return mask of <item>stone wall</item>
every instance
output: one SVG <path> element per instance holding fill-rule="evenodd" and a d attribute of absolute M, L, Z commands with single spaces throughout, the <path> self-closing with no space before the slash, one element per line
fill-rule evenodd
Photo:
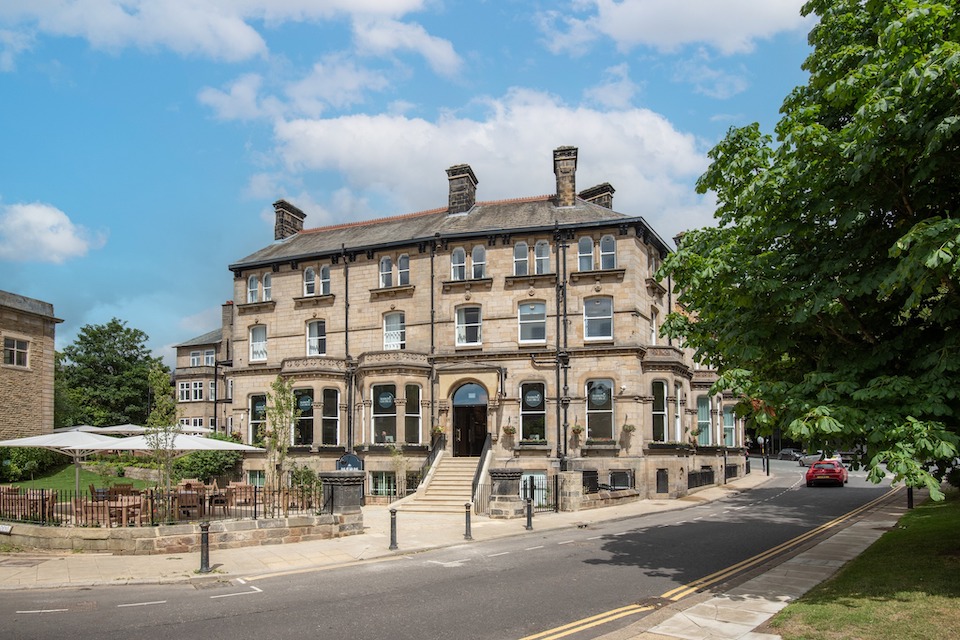
<path fill-rule="evenodd" d="M 200 548 L 200 523 L 192 523 L 153 527 L 101 528 L 69 527 L 47 527 L 14 523 L 9 536 L 3 536 L 2 541 L 25 548 L 70 552 L 108 552 L 117 555 L 143 555 L 199 552 Z M 213 550 L 244 547 L 293 543 L 342 537 L 363 533 L 363 515 L 358 513 L 266 519 L 211 522 L 209 530 L 209 548 Z"/>

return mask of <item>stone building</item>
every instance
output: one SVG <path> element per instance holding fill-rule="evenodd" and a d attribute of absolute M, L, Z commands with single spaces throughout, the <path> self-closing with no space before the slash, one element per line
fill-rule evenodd
<path fill-rule="evenodd" d="M 54 426 L 55 327 L 63 320 L 54 317 L 53 304 L 0 290 L 0 336 L 3 342 L 3 360 L 0 366 L 0 440 L 52 433 Z"/>
<path fill-rule="evenodd" d="M 345 452 L 357 455 L 366 471 L 368 496 L 393 496 L 413 487 L 430 450 L 442 447 L 445 457 L 474 459 L 480 468 L 521 468 L 525 474 L 547 478 L 569 468 L 596 471 L 600 484 L 636 487 L 642 496 L 686 494 L 689 474 L 707 468 L 743 472 L 742 427 L 733 417 L 733 399 L 708 394 L 715 372 L 696 368 L 686 351 L 658 336 L 659 323 L 672 306 L 671 286 L 654 275 L 669 248 L 643 218 L 613 211 L 614 188 L 606 183 L 578 192 L 576 188 L 577 148 L 562 146 L 553 152 L 554 194 L 491 202 L 477 201 L 478 178 L 467 164 L 448 168 L 449 198 L 445 206 L 424 212 L 314 229 L 304 228 L 305 213 L 283 199 L 275 203 L 275 242 L 229 266 L 234 276 L 234 304 L 226 304 L 221 340 L 207 339 L 231 365 L 223 372 L 230 399 L 225 420 L 248 443 L 260 442 L 270 384 L 280 375 L 291 380 L 302 413 L 292 435 L 291 460 L 318 470 L 332 470 Z M 247 458 L 247 471 L 255 482 L 263 472 L 261 459 Z"/>

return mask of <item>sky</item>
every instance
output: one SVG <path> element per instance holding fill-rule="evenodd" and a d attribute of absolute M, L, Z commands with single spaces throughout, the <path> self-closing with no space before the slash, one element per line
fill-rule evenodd
<path fill-rule="evenodd" d="M 242 0 L 0 0 L 0 289 L 51 303 L 58 318 L 57 349 L 73 343 L 82 327 L 118 319 L 148 335 L 147 345 L 172 367 L 175 345 L 219 327 L 221 303 L 232 298 L 233 277 L 226 266 L 273 242 L 273 202 L 283 197 L 305 211 L 307 228 L 385 217 L 447 206 L 446 167 L 469 163 L 478 178 L 479 201 L 542 195 L 555 191 L 551 150 L 567 144 L 579 147 L 577 189 L 609 181 L 615 187 L 614 210 L 643 217 L 667 241 L 683 230 L 713 224 L 714 196 L 696 194 L 695 183 L 708 166 L 708 152 L 731 127 L 756 123 L 772 135 L 784 97 L 802 83 L 811 19 L 800 16 L 801 0 Z"/>

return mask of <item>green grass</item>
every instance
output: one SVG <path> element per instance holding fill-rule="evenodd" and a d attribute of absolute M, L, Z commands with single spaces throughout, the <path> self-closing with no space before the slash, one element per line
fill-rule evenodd
<path fill-rule="evenodd" d="M 922 640 L 951 637 L 960 627 L 960 492 L 949 490 L 945 501 L 937 503 L 929 501 L 904 516 L 895 529 L 887 532 L 865 552 L 842 568 L 835 576 L 812 590 L 771 619 L 771 627 L 786 640 Z"/>
<path fill-rule="evenodd" d="M 32 480 L 21 481 L 12 484 L 29 489 L 54 489 L 64 491 L 73 491 L 75 487 L 75 471 L 72 463 L 58 468 L 45 475 L 38 475 Z M 80 488 L 81 492 L 87 491 L 91 483 L 98 488 L 103 486 L 103 479 L 100 475 L 93 472 L 81 469 L 80 474 Z M 132 483 L 135 489 L 145 489 L 153 486 L 151 482 L 129 478 L 107 477 L 107 486 L 119 483 Z"/>

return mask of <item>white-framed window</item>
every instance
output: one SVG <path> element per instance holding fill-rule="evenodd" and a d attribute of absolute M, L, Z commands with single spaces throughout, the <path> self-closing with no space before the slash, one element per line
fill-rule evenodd
<path fill-rule="evenodd" d="M 678 382 L 675 386 L 674 409 L 674 440 L 678 442 L 684 441 L 682 427 L 682 387 Z"/>
<path fill-rule="evenodd" d="M 204 351 L 204 366 L 215 366 L 215 349 L 208 349 Z"/>
<path fill-rule="evenodd" d="M 203 389 L 203 381 L 191 381 L 191 401 L 202 401 L 204 396 Z"/>
<path fill-rule="evenodd" d="M 4 365 L 27 368 L 29 361 L 29 341 L 5 336 L 4 339 L 4 357 L 3 361 Z"/>
<path fill-rule="evenodd" d="M 546 304 L 540 301 L 520 302 L 518 309 L 519 341 L 521 344 L 526 343 L 544 343 L 546 340 Z"/>
<path fill-rule="evenodd" d="M 181 426 L 185 427 L 189 427 L 190 425 L 190 418 L 179 418 L 177 423 Z"/>
<path fill-rule="evenodd" d="M 190 401 L 191 397 L 190 390 L 190 383 L 185 381 L 178 382 L 178 401 L 183 402 Z"/>
<path fill-rule="evenodd" d="M 595 297 L 585 299 L 584 304 L 584 340 L 608 340 L 613 338 L 613 299 L 608 297 Z"/>
<path fill-rule="evenodd" d="M 204 421 L 203 417 L 195 417 L 191 419 L 191 426 L 196 427 L 203 428 L 204 426 Z"/>
<path fill-rule="evenodd" d="M 373 443 L 395 443 L 397 434 L 396 385 L 390 384 L 372 385 L 371 391 L 372 397 L 371 426 Z"/>
<path fill-rule="evenodd" d="M 535 273 L 539 275 L 543 274 L 547 274 L 551 272 L 550 261 L 550 243 L 544 240 L 536 242 L 535 249 Z"/>
<path fill-rule="evenodd" d="M 314 320 L 307 323 L 307 356 L 321 356 L 326 354 L 326 339 L 325 320 Z"/>
<path fill-rule="evenodd" d="M 267 402 L 265 394 L 254 394 L 250 396 L 249 415 L 250 415 L 248 441 L 256 446 L 261 446 L 264 441 L 264 435 L 266 424 L 266 412 Z"/>
<path fill-rule="evenodd" d="M 330 295 L 331 289 L 330 265 L 324 265 L 320 267 L 319 275 L 320 273 L 320 284 L 319 295 Z"/>
<path fill-rule="evenodd" d="M 392 275 L 392 270 L 393 266 L 392 259 L 388 256 L 384 256 L 379 260 L 380 288 L 388 288 L 393 286 Z"/>
<path fill-rule="evenodd" d="M 230 377 L 226 382 L 226 394 L 225 398 L 232 401 L 233 396 L 234 384 L 234 380 Z"/>
<path fill-rule="evenodd" d="M 335 445 L 339 444 L 339 428 L 340 422 L 339 391 L 334 388 L 324 388 L 322 394 L 322 406 L 321 444 L 326 445 Z"/>
<path fill-rule="evenodd" d="M 216 400 L 216 387 L 215 382 L 211 380 L 212 381 L 208 381 L 208 397 L 212 400 Z"/>
<path fill-rule="evenodd" d="M 477 306 L 460 307 L 456 311 L 456 346 L 480 345 L 482 341 L 481 328 L 481 307 Z"/>
<path fill-rule="evenodd" d="M 652 441 L 659 442 L 663 442 L 667 440 L 667 387 L 666 382 L 659 380 L 652 381 L 652 393 L 653 397 L 652 410 Z"/>
<path fill-rule="evenodd" d="M 600 267 L 604 270 L 617 269 L 616 240 L 614 236 L 610 235 L 606 235 L 601 238 L 600 245 Z"/>
<path fill-rule="evenodd" d="M 249 275 L 247 282 L 247 303 L 254 303 L 259 301 L 259 277 L 256 275 Z"/>
<path fill-rule="evenodd" d="M 200 366 L 201 362 L 201 353 L 198 349 L 197 351 L 190 351 L 190 367 L 196 367 Z"/>
<path fill-rule="evenodd" d="M 267 358 L 267 328 L 263 325 L 256 325 L 250 328 L 249 337 L 250 335 L 250 348 L 249 359 L 251 362 L 258 361 L 265 361 Z"/>
<path fill-rule="evenodd" d="M 594 268 L 594 257 L 593 259 L 594 244 L 593 239 L 589 237 L 581 237 L 578 242 L 578 271 L 592 271 Z"/>
<path fill-rule="evenodd" d="M 529 382 L 520 384 L 520 430 L 521 440 L 546 441 L 546 416 L 545 385 L 541 382 Z"/>
<path fill-rule="evenodd" d="M 409 255 L 405 254 L 401 254 L 397 260 L 397 282 L 398 286 L 408 286 L 410 283 L 410 264 Z"/>
<path fill-rule="evenodd" d="M 392 471 L 370 471 L 370 496 L 382 496 L 393 497 L 397 496 L 396 474 Z"/>
<path fill-rule="evenodd" d="M 514 245 L 513 260 L 513 275 L 518 276 L 524 276 L 528 274 L 529 250 L 526 242 L 519 242 Z"/>
<path fill-rule="evenodd" d="M 486 277 L 486 261 L 485 256 L 486 254 L 484 245 L 475 245 L 471 253 L 472 269 L 472 279 L 482 279 Z"/>
<path fill-rule="evenodd" d="M 614 415 L 613 394 L 613 381 L 606 379 L 588 381 L 586 385 L 586 434 L 588 439 L 595 439 L 612 440 L 613 436 Z"/>
<path fill-rule="evenodd" d="M 451 280 L 457 281 L 466 280 L 466 255 L 465 250 L 461 247 L 456 247 L 451 254 Z"/>
<path fill-rule="evenodd" d="M 649 345 L 657 345 L 659 328 L 658 325 L 658 314 L 656 310 L 652 308 L 649 321 Z"/>
<path fill-rule="evenodd" d="M 307 267 L 303 273 L 303 296 L 314 296 L 316 293 L 316 270 L 312 267 Z"/>
<path fill-rule="evenodd" d="M 263 275 L 262 282 L 262 289 L 263 301 L 272 301 L 272 275 L 268 273 Z"/>
<path fill-rule="evenodd" d="M 697 397 L 697 416 L 698 444 L 702 446 L 708 446 L 712 444 L 712 427 L 711 414 L 712 408 L 711 397 L 702 395 Z"/>
<path fill-rule="evenodd" d="M 421 390 L 420 386 L 413 384 L 406 384 L 405 389 L 404 430 L 404 442 L 410 444 L 419 444 L 421 441 L 421 427 L 422 423 L 421 406 Z"/>
<path fill-rule="evenodd" d="M 387 313 L 384 317 L 384 350 L 400 350 L 405 349 L 405 316 L 404 312 Z"/>
<path fill-rule="evenodd" d="M 735 418 L 733 408 L 734 407 L 726 404 L 723 408 L 723 445 L 729 447 L 735 446 L 736 442 L 735 435 Z"/>

